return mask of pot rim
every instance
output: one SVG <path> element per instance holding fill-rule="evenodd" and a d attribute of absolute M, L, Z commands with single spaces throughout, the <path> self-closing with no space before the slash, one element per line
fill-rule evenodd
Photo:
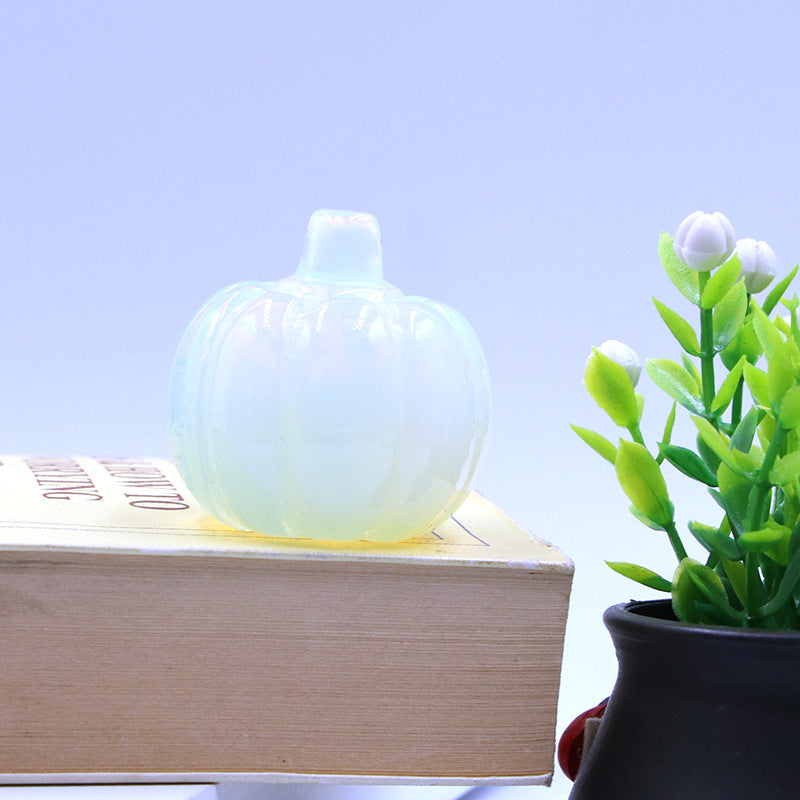
<path fill-rule="evenodd" d="M 769 640 L 773 642 L 782 641 L 796 645 L 800 642 L 800 630 L 778 630 L 754 628 L 747 628 L 699 623 L 687 623 L 674 619 L 667 619 L 657 616 L 652 616 L 649 612 L 671 608 L 671 602 L 668 598 L 642 601 L 632 600 L 609 607 L 603 614 L 603 621 L 608 629 L 631 637 L 638 638 L 650 632 L 656 631 L 670 639 L 676 636 L 702 638 L 707 637 L 730 640 Z"/>

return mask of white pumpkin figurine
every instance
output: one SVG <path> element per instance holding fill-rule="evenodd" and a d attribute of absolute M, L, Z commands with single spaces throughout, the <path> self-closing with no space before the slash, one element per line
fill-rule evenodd
<path fill-rule="evenodd" d="M 311 215 L 300 265 L 293 276 L 278 281 L 239 283 L 221 291 L 201 309 L 185 333 L 174 364 L 170 389 L 170 419 L 173 454 L 188 487 L 209 514 L 229 526 L 275 536 L 346 540 L 397 541 L 429 531 L 454 512 L 466 496 L 488 428 L 489 387 L 484 358 L 476 335 L 463 316 L 445 305 L 420 297 L 407 297 L 383 279 L 380 230 L 369 214 L 322 210 Z"/>

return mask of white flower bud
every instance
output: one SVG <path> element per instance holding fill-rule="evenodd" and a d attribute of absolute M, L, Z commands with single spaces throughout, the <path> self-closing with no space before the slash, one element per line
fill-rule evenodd
<path fill-rule="evenodd" d="M 626 371 L 634 388 L 637 384 L 641 373 L 642 367 L 641 361 L 635 351 L 623 343 L 616 340 L 607 340 L 597 348 L 598 351 L 623 367 Z"/>
<path fill-rule="evenodd" d="M 751 238 L 743 238 L 736 243 L 736 252 L 741 262 L 742 266 L 740 277 L 744 277 L 747 292 L 751 294 L 762 291 L 772 280 L 775 276 L 777 271 L 777 259 L 771 247 L 763 241 L 758 242 Z"/>
<path fill-rule="evenodd" d="M 674 250 L 679 259 L 687 266 L 696 271 L 710 271 L 727 261 L 733 252 L 736 243 L 734 230 L 729 220 L 720 211 L 711 214 L 697 211 L 685 218 L 678 228 L 673 241 Z"/>

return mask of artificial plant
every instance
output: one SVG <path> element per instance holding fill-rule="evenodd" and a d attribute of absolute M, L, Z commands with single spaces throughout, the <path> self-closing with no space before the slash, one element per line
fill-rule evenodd
<path fill-rule="evenodd" d="M 674 237 L 663 232 L 658 246 L 662 266 L 676 288 L 696 308 L 699 330 L 675 311 L 654 298 L 656 309 L 682 350 L 680 361 L 658 358 L 645 361 L 649 378 L 674 401 L 659 442 L 649 447 L 642 433 L 643 397 L 635 389 L 641 365 L 633 349 L 613 340 L 593 349 L 585 368 L 585 385 L 594 400 L 626 434 L 617 445 L 595 431 L 572 426 L 581 438 L 615 467 L 618 481 L 631 503 L 633 516 L 650 528 L 665 533 L 679 563 L 671 580 L 644 566 L 625 562 L 607 562 L 612 569 L 646 586 L 671 593 L 674 614 L 684 622 L 778 629 L 800 629 L 800 331 L 797 318 L 798 300 L 783 297 L 798 268 L 777 283 L 761 302 L 756 298 L 776 276 L 776 256 L 767 244 L 750 239 L 736 241 L 732 225 L 723 214 L 696 212 L 683 220 Z M 687 529 L 709 554 L 704 563 L 688 556 L 678 527 L 667 484 L 668 471 L 676 471 L 706 486 L 722 512 L 710 522 L 690 521 Z M 691 448 L 671 441 L 677 412 L 688 413 L 698 435 Z"/>

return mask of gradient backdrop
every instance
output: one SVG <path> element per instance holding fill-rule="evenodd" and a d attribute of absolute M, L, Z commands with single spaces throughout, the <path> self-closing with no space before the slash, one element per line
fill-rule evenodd
<path fill-rule="evenodd" d="M 578 2 L 307 2 L 10 2 L 0 2 L 0 301 L 2 305 L 0 450 L 25 454 L 168 455 L 165 398 L 172 356 L 189 318 L 216 289 L 244 279 L 275 279 L 295 270 L 309 213 L 320 206 L 370 211 L 383 229 L 386 277 L 407 292 L 442 299 L 467 315 L 484 344 L 494 387 L 493 430 L 476 486 L 527 528 L 560 546 L 577 564 L 566 648 L 558 728 L 610 692 L 617 664 L 599 615 L 607 605 L 646 593 L 606 569 L 602 559 L 634 560 L 670 573 L 674 565 L 666 542 L 634 521 L 609 467 L 571 434 L 569 421 L 616 435 L 582 389 L 583 364 L 592 344 L 618 337 L 646 356 L 678 356 L 653 307 L 650 295 L 689 313 L 662 274 L 656 252 L 658 236 L 696 208 L 727 213 L 738 233 L 770 242 L 785 274 L 799 258 L 800 7 L 790 2 Z M 668 407 L 645 377 L 645 435 L 655 441 Z M 567 784 L 559 776 L 553 789 L 528 790 L 537 797 L 566 798 Z M 679 520 L 689 515 L 675 489 Z"/>

